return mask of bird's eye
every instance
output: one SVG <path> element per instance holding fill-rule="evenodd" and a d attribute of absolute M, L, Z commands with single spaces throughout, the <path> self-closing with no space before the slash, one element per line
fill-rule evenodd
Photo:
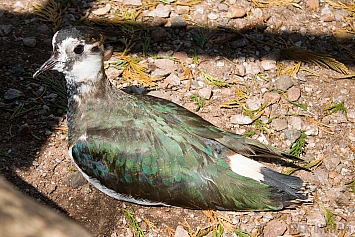
<path fill-rule="evenodd" d="M 84 45 L 80 44 L 76 46 L 73 51 L 75 54 L 79 54 L 83 53 L 84 49 Z"/>

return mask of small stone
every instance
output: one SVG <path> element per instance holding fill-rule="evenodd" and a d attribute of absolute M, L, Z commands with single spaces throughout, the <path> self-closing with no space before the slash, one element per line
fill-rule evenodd
<path fill-rule="evenodd" d="M 45 24 L 42 24 L 38 26 L 37 29 L 39 32 L 48 32 L 49 31 L 49 27 Z"/>
<path fill-rule="evenodd" d="M 253 20 L 257 20 L 261 18 L 263 14 L 262 10 L 259 8 L 252 8 L 251 11 L 251 19 Z"/>
<path fill-rule="evenodd" d="M 190 10 L 189 6 L 177 6 L 176 9 L 176 13 L 180 15 L 186 14 L 189 13 L 189 8 Z"/>
<path fill-rule="evenodd" d="M 244 38 L 237 40 L 232 42 L 231 45 L 231 46 L 233 49 L 245 47 L 246 46 L 250 43 L 248 39 Z"/>
<path fill-rule="evenodd" d="M 36 45 L 36 39 L 32 37 L 27 37 L 22 39 L 24 45 L 28 47 L 35 47 Z"/>
<path fill-rule="evenodd" d="M 157 28 L 151 31 L 151 36 L 152 42 L 158 42 L 165 41 L 167 36 L 167 33 L 165 29 L 160 27 Z"/>
<path fill-rule="evenodd" d="M 333 178 L 337 177 L 337 173 L 332 171 L 333 172 L 329 172 L 328 177 L 331 179 L 335 179 Z"/>
<path fill-rule="evenodd" d="M 300 88 L 297 87 L 293 87 L 289 89 L 286 94 L 287 96 L 290 101 L 296 101 L 300 98 L 301 94 L 301 92 Z"/>
<path fill-rule="evenodd" d="M 317 11 L 319 7 L 319 0 L 307 0 L 306 3 L 307 7 L 315 11 Z"/>
<path fill-rule="evenodd" d="M 288 119 L 288 123 L 293 129 L 300 130 L 302 129 L 302 119 L 299 117 L 294 116 L 290 116 Z"/>
<path fill-rule="evenodd" d="M 290 76 L 289 76 L 285 74 L 282 75 L 277 79 L 275 83 L 276 89 L 278 89 L 284 91 L 293 86 L 294 84 Z"/>
<path fill-rule="evenodd" d="M 246 116 L 239 114 L 235 115 L 232 115 L 230 118 L 230 122 L 234 124 L 250 124 L 254 121 L 248 116 Z"/>
<path fill-rule="evenodd" d="M 171 23 L 170 27 L 175 28 L 182 28 L 186 27 L 187 24 L 185 20 L 181 17 L 179 16 L 175 16 L 177 17 L 173 17 L 171 20 Z"/>
<path fill-rule="evenodd" d="M 349 15 L 349 14 L 346 10 L 342 9 L 340 10 L 335 10 L 334 15 L 336 21 L 339 22 L 343 22 L 345 21 L 345 17 Z"/>
<path fill-rule="evenodd" d="M 123 0 L 123 5 L 136 6 L 142 6 L 142 1 L 140 0 Z"/>
<path fill-rule="evenodd" d="M 12 100 L 17 98 L 23 96 L 23 93 L 19 90 L 11 88 L 7 90 L 4 95 L 4 99 L 7 100 Z"/>
<path fill-rule="evenodd" d="M 326 22 L 331 22 L 335 20 L 334 17 L 333 17 L 329 15 L 324 15 L 326 16 L 322 16 L 318 19 L 321 21 Z"/>
<path fill-rule="evenodd" d="M 273 104 L 273 103 L 277 103 L 280 99 L 281 98 L 280 94 L 272 92 L 267 92 L 264 94 L 264 98 L 265 102 Z"/>
<path fill-rule="evenodd" d="M 287 120 L 285 119 L 279 118 L 274 119 L 271 123 L 271 124 L 274 128 L 276 131 L 280 131 L 286 129 L 288 125 L 287 122 Z"/>
<path fill-rule="evenodd" d="M 75 189 L 80 187 L 86 184 L 87 182 L 87 181 L 79 171 L 77 171 L 74 173 L 69 175 L 67 178 L 66 182 L 68 186 L 70 186 Z"/>
<path fill-rule="evenodd" d="M 199 90 L 199 92 L 198 92 L 200 96 L 206 99 L 210 99 L 212 95 L 212 88 L 208 86 L 209 87 L 205 87 Z"/>
<path fill-rule="evenodd" d="M 157 78 L 155 79 L 159 78 L 163 78 L 169 75 L 171 73 L 169 73 L 164 70 L 157 68 L 159 69 L 154 70 L 151 74 L 152 79 L 153 78 Z"/>
<path fill-rule="evenodd" d="M 91 12 L 94 14 L 100 16 L 107 14 L 111 9 L 111 5 L 110 4 L 106 4 L 106 6 L 102 8 L 97 9 Z"/>
<path fill-rule="evenodd" d="M 250 63 L 245 63 L 245 73 L 248 74 L 255 75 L 261 72 L 261 70 L 259 64 L 260 63 L 252 62 L 248 62 Z"/>
<path fill-rule="evenodd" d="M 170 84 L 171 85 L 176 86 L 180 85 L 180 78 L 175 74 L 177 73 L 171 73 L 165 80 L 165 82 Z"/>
<path fill-rule="evenodd" d="M 151 23 L 151 26 L 158 27 L 162 26 L 166 26 L 167 28 L 167 24 L 170 24 L 169 27 L 171 26 L 171 22 L 167 22 L 169 21 L 165 18 L 160 17 L 156 16 L 154 17 L 153 18 L 153 19 Z"/>
<path fill-rule="evenodd" d="M 147 16 L 155 17 L 156 16 L 160 17 L 165 18 L 169 17 L 171 11 L 171 7 L 170 5 L 158 4 L 156 8 L 153 10 L 149 12 L 148 12 Z"/>
<path fill-rule="evenodd" d="M 331 202 L 335 204 L 335 205 L 342 206 L 349 206 L 350 198 L 352 197 L 347 193 L 343 193 L 345 192 L 341 189 L 343 188 L 331 188 L 327 193 L 327 195 Z"/>
<path fill-rule="evenodd" d="M 285 135 L 288 140 L 292 143 L 298 139 L 301 136 L 301 132 L 298 130 L 290 129 L 286 129 L 284 132 Z"/>
<path fill-rule="evenodd" d="M 236 64 L 235 67 L 235 74 L 239 76 L 243 76 L 242 77 L 246 75 L 246 69 L 244 65 L 242 64 Z"/>
<path fill-rule="evenodd" d="M 19 133 L 22 134 L 28 134 L 32 133 L 31 129 L 27 123 L 24 124 L 19 127 Z"/>
<path fill-rule="evenodd" d="M 224 3 L 220 3 L 219 5 L 218 3 L 218 10 L 221 11 L 228 11 L 229 7 L 225 4 Z"/>
<path fill-rule="evenodd" d="M 210 20 L 214 20 L 218 19 L 219 15 L 215 13 L 210 13 L 209 15 L 208 13 L 208 17 Z"/>
<path fill-rule="evenodd" d="M 182 226 L 178 225 L 175 231 L 175 237 L 187 237 L 191 236 L 189 234 Z"/>
<path fill-rule="evenodd" d="M 239 18 L 244 17 L 246 13 L 244 9 L 242 8 L 237 7 L 233 6 L 231 6 L 228 11 L 226 15 L 227 18 L 231 18 L 231 19 L 235 18 Z"/>
<path fill-rule="evenodd" d="M 0 25 L 0 36 L 4 36 L 8 34 L 12 31 L 12 26 L 10 25 Z"/>
<path fill-rule="evenodd" d="M 18 65 L 19 66 L 14 66 L 12 69 L 12 70 L 16 75 L 20 75 L 24 73 L 25 71 L 23 67 Z"/>
<path fill-rule="evenodd" d="M 323 214 L 319 209 L 313 211 L 308 215 L 307 216 L 307 224 L 310 225 L 320 227 L 325 227 L 326 225 L 326 221 Z"/>
<path fill-rule="evenodd" d="M 15 1 L 17 2 L 12 6 L 15 8 L 19 8 L 24 9 L 25 7 L 23 3 L 19 1 Z"/>
<path fill-rule="evenodd" d="M 159 68 L 169 73 L 171 73 L 176 70 L 177 70 L 177 66 L 174 61 L 169 59 L 164 59 L 164 58 L 162 59 L 156 59 L 154 62 L 155 65 Z"/>
<path fill-rule="evenodd" d="M 250 97 L 246 100 L 246 104 L 249 109 L 253 110 L 257 110 L 261 107 L 262 103 L 260 99 L 256 97 Z"/>
<path fill-rule="evenodd" d="M 117 79 L 117 78 L 122 74 L 123 70 L 119 70 L 115 68 L 111 67 L 109 67 L 109 68 L 105 70 L 106 76 L 107 74 L 108 79 L 113 80 Z"/>
<path fill-rule="evenodd" d="M 276 61 L 272 60 L 262 60 L 260 63 L 261 66 L 265 71 L 274 70 L 277 68 L 276 63 Z"/>
<path fill-rule="evenodd" d="M 282 236 L 286 231 L 288 226 L 285 222 L 277 220 L 272 220 L 267 223 L 263 230 L 263 236 L 266 237 L 273 237 Z"/>

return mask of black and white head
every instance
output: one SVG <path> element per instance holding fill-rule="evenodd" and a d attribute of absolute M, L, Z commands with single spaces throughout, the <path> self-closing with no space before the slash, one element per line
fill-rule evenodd
<path fill-rule="evenodd" d="M 89 82 L 94 82 L 95 80 L 100 78 L 100 73 L 102 73 L 104 48 L 103 43 L 103 36 L 92 29 L 84 27 L 73 27 L 56 32 L 52 39 L 53 52 L 51 56 L 35 73 L 32 77 L 35 77 L 47 70 L 56 70 L 65 74 L 67 80 L 74 80 L 67 83 L 79 84 Z"/>

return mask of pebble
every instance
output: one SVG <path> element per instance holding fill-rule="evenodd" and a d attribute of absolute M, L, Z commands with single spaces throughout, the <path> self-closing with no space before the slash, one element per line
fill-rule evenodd
<path fill-rule="evenodd" d="M 165 41 L 167 36 L 167 33 L 165 29 L 160 27 L 157 28 L 151 31 L 151 36 L 152 42 L 158 42 Z"/>
<path fill-rule="evenodd" d="M 4 95 L 4 99 L 7 100 L 12 100 L 17 98 L 23 96 L 23 93 L 19 90 L 11 88 L 7 90 Z"/>
<path fill-rule="evenodd" d="M 246 46 L 250 43 L 248 39 L 244 38 L 237 40 L 232 42 L 231 45 L 231 46 L 233 49 L 245 47 Z"/>
<path fill-rule="evenodd" d="M 151 73 L 151 77 L 154 78 L 163 78 L 169 75 L 171 73 L 164 71 L 166 70 L 158 69 L 160 68 L 156 69 Z"/>
<path fill-rule="evenodd" d="M 244 9 L 242 8 L 237 7 L 233 6 L 230 6 L 230 7 L 226 15 L 227 18 L 231 18 L 231 19 L 235 18 L 239 18 L 244 17 L 246 13 Z"/>
<path fill-rule="evenodd" d="M 260 65 L 265 71 L 274 70 L 277 68 L 276 63 L 276 61 L 274 60 L 262 60 L 260 63 Z"/>
<path fill-rule="evenodd" d="M 285 129 L 284 132 L 285 135 L 288 140 L 292 143 L 296 141 L 301 135 L 301 132 L 299 130 L 291 129 Z"/>
<path fill-rule="evenodd" d="M 28 134 L 32 133 L 32 131 L 30 127 L 27 123 L 23 124 L 19 127 L 19 133 L 22 134 Z"/>
<path fill-rule="evenodd" d="M 318 209 L 314 209 L 314 210 L 310 212 L 310 213 L 307 217 L 307 224 L 310 225 L 320 227 L 325 227 L 326 225 L 326 220 L 325 220 L 323 212 Z"/>
<path fill-rule="evenodd" d="M 11 32 L 12 30 L 12 26 L 10 25 L 0 25 L 0 36 L 5 36 Z"/>
<path fill-rule="evenodd" d="M 291 87 L 287 92 L 286 94 L 288 99 L 291 101 L 296 101 L 300 98 L 301 94 L 301 92 L 300 88 L 296 87 Z"/>
<path fill-rule="evenodd" d="M 288 123 L 290 127 L 297 130 L 301 130 L 302 128 L 302 119 L 300 117 L 294 116 L 290 116 L 288 119 Z"/>
<path fill-rule="evenodd" d="M 123 5 L 136 6 L 142 6 L 142 1 L 140 0 L 123 0 Z"/>
<path fill-rule="evenodd" d="M 228 11 L 229 7 L 225 4 L 224 3 L 220 3 L 219 5 L 218 3 L 218 10 L 221 11 Z"/>
<path fill-rule="evenodd" d="M 271 125 L 273 126 L 276 131 L 280 131 L 286 129 L 288 125 L 287 122 L 287 120 L 282 118 L 275 118 L 277 119 L 272 120 Z"/>
<path fill-rule="evenodd" d="M 42 24 L 38 26 L 37 29 L 39 32 L 48 32 L 50 30 L 48 26 L 46 24 Z"/>
<path fill-rule="evenodd" d="M 255 75 L 261 72 L 261 67 L 260 69 L 259 63 L 254 62 L 244 63 L 245 68 L 245 72 L 248 76 L 248 74 Z"/>
<path fill-rule="evenodd" d="M 260 99 L 259 98 L 254 96 L 255 97 L 250 97 L 246 100 L 246 104 L 249 109 L 253 110 L 257 110 L 261 107 L 262 103 Z"/>
<path fill-rule="evenodd" d="M 251 124 L 253 122 L 251 118 L 248 116 L 246 116 L 239 114 L 235 115 L 232 115 L 230 118 L 230 122 L 234 124 L 238 124 L 242 125 Z"/>
<path fill-rule="evenodd" d="M 188 237 L 190 236 L 188 232 L 183 228 L 183 226 L 178 225 L 175 231 L 175 237 Z"/>
<path fill-rule="evenodd" d="M 294 85 L 292 80 L 291 77 L 285 74 L 282 75 L 277 79 L 275 83 L 276 89 L 278 89 L 284 91 L 293 86 Z"/>
<path fill-rule="evenodd" d="M 273 92 L 267 92 L 264 94 L 264 98 L 265 102 L 273 104 L 273 103 L 277 103 L 280 99 L 281 98 L 280 94 Z"/>
<path fill-rule="evenodd" d="M 178 77 L 176 73 L 171 73 L 164 81 L 169 84 L 175 86 L 177 86 L 181 84 L 180 78 Z"/>
<path fill-rule="evenodd" d="M 168 59 L 162 58 L 164 59 L 157 59 L 154 61 L 154 65 L 163 70 L 167 72 L 168 73 L 172 73 L 173 71 L 177 70 L 177 64 L 176 66 L 174 60 Z"/>
<path fill-rule="evenodd" d="M 306 6 L 311 9 L 315 11 L 317 11 L 319 7 L 319 0 L 307 0 L 306 2 Z"/>
<path fill-rule="evenodd" d="M 106 15 L 111 9 L 111 5 L 110 4 L 106 4 L 106 6 L 102 8 L 97 9 L 91 12 L 94 14 L 98 16 Z"/>
<path fill-rule="evenodd" d="M 188 7 L 190 6 L 177 6 L 176 9 L 176 13 L 180 15 L 181 15 L 189 13 L 190 8 Z"/>
<path fill-rule="evenodd" d="M 200 96 L 206 99 L 210 99 L 212 95 L 212 88 L 210 86 L 206 86 L 208 87 L 205 87 L 199 90 L 198 92 Z"/>
<path fill-rule="evenodd" d="M 69 175 L 66 180 L 67 185 L 75 189 L 76 189 L 86 184 L 87 182 L 87 181 L 79 171 L 77 171 L 74 173 Z"/>
<path fill-rule="evenodd" d="M 219 15 L 215 13 L 210 13 L 209 15 L 208 13 L 208 18 L 211 20 L 215 20 L 219 18 Z"/>
<path fill-rule="evenodd" d="M 22 66 L 17 65 L 16 67 L 15 65 L 12 69 L 12 70 L 16 75 L 20 75 L 24 73 L 25 71 L 25 70 Z"/>
<path fill-rule="evenodd" d="M 282 236 L 286 231 L 288 226 L 285 222 L 277 220 L 272 220 L 267 223 L 263 230 L 263 236 L 266 237 L 273 237 Z"/>
<path fill-rule="evenodd" d="M 187 24 L 185 20 L 183 20 L 185 19 L 179 16 L 176 16 L 172 18 L 170 23 L 170 27 L 175 28 L 182 28 L 186 27 Z"/>
<path fill-rule="evenodd" d="M 148 13 L 147 16 L 153 17 L 157 16 L 160 17 L 165 18 L 169 17 L 171 11 L 171 7 L 169 5 L 159 4 L 158 4 L 156 8 Z"/>
<path fill-rule="evenodd" d="M 36 39 L 32 37 L 27 37 L 22 39 L 24 45 L 28 47 L 35 47 L 36 45 Z"/>

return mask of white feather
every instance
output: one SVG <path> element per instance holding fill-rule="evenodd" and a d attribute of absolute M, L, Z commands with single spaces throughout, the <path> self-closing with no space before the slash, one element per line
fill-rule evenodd
<path fill-rule="evenodd" d="M 248 177 L 253 179 L 257 181 L 264 181 L 264 176 L 261 172 L 261 169 L 265 166 L 240 154 L 236 154 L 234 155 L 229 157 L 230 159 L 230 163 L 232 171 L 242 176 Z"/>

